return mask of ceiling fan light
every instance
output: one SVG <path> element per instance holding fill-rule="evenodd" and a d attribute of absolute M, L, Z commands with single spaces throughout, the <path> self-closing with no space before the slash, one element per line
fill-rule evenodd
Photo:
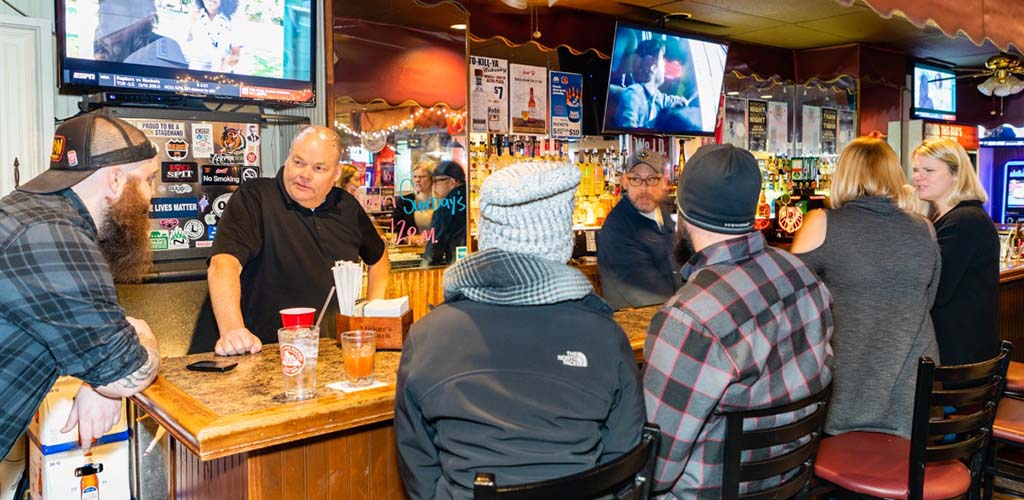
<path fill-rule="evenodd" d="M 996 78 L 990 77 L 977 86 L 979 92 L 987 96 L 991 96 L 997 84 Z"/>
<path fill-rule="evenodd" d="M 1011 75 L 1006 78 L 1005 84 L 1009 86 L 1009 94 L 1015 94 L 1019 92 L 1024 89 L 1024 81 L 1012 75 Z"/>

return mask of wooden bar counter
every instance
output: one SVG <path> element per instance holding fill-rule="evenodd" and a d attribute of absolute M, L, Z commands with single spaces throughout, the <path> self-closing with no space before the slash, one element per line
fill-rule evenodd
<path fill-rule="evenodd" d="M 328 389 L 324 385 L 344 379 L 341 349 L 334 340 L 322 339 L 318 361 L 317 398 L 290 403 L 283 400 L 283 382 L 277 345 L 265 345 L 261 354 L 229 358 L 239 363 L 234 370 L 224 373 L 192 372 L 184 367 L 192 362 L 216 357 L 211 353 L 163 360 L 160 374 L 153 385 L 131 399 L 142 409 L 167 429 L 170 436 L 169 493 L 170 499 L 209 500 L 368 499 L 381 500 L 405 498 L 398 467 L 392 419 L 396 376 L 401 352 L 377 352 L 375 378 L 388 384 L 383 387 L 347 394 Z M 647 327 L 656 307 L 616 312 L 616 317 L 626 332 L 637 356 L 640 360 Z"/>

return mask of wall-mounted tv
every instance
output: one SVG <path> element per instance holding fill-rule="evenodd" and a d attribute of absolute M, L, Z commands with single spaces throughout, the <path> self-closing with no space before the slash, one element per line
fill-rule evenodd
<path fill-rule="evenodd" d="M 725 44 L 647 27 L 619 23 L 616 27 L 612 54 L 603 129 L 607 133 L 634 133 L 697 136 L 713 134 L 717 118 L 727 52 Z"/>
<path fill-rule="evenodd" d="M 319 3 L 312 0 L 56 0 L 58 50 L 60 60 L 59 83 L 62 88 L 78 92 L 119 91 L 178 94 L 236 101 L 263 101 L 275 104 L 314 105 L 316 17 Z"/>
<path fill-rule="evenodd" d="M 913 115 L 918 118 L 934 119 L 952 121 L 956 121 L 956 73 L 952 70 L 916 62 L 913 67 L 912 83 Z"/>

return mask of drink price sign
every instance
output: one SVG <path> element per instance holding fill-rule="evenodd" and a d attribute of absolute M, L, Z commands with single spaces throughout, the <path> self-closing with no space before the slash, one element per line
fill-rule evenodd
<path fill-rule="evenodd" d="M 478 133 L 508 134 L 508 87 L 509 73 L 507 60 L 475 56 L 470 56 L 471 71 L 473 75 L 471 82 L 473 86 L 471 93 L 471 105 L 472 109 L 471 132 Z"/>
<path fill-rule="evenodd" d="M 551 136 L 556 139 L 578 139 L 582 137 L 582 107 L 583 95 L 582 88 L 583 80 L 581 74 L 556 71 L 551 71 L 549 75 L 551 104 L 550 110 L 551 126 Z"/>

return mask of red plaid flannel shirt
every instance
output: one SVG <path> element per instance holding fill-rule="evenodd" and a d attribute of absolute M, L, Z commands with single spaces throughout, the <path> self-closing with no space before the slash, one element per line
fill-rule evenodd
<path fill-rule="evenodd" d="M 802 262 L 787 252 L 766 247 L 762 233 L 756 232 L 712 245 L 697 253 L 681 271 L 688 281 L 659 311 L 650 325 L 644 351 L 644 393 L 648 418 L 660 425 L 662 434 L 657 464 L 655 491 L 667 493 L 663 498 L 720 498 L 724 454 L 725 418 L 721 413 L 776 406 L 802 399 L 824 388 L 831 380 L 832 351 L 829 345 L 833 324 L 829 308 L 830 294 L 824 285 Z M 745 422 L 745 428 L 771 427 L 794 421 L 808 412 L 802 410 L 776 419 L 765 418 Z M 765 459 L 792 445 L 770 450 L 755 450 L 744 459 Z"/>

